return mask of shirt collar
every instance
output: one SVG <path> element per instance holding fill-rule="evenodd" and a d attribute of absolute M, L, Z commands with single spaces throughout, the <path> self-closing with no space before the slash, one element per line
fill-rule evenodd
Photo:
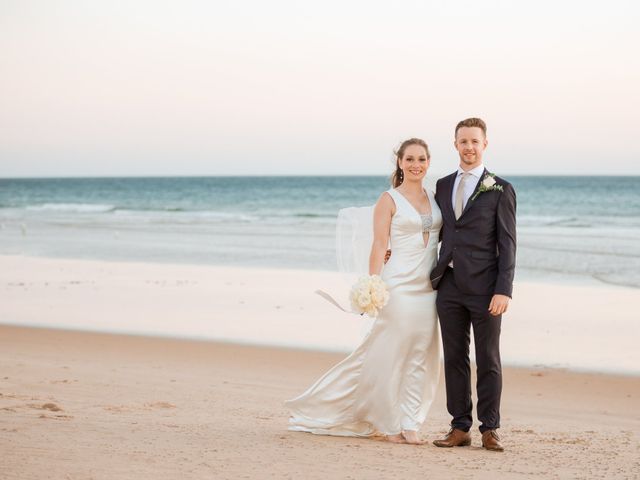
<path fill-rule="evenodd" d="M 481 164 L 476 167 L 468 171 L 467 172 L 468 173 L 478 178 L 480 178 L 485 168 L 483 164 Z M 459 176 L 464 173 L 466 173 L 465 172 L 459 165 L 457 173 L 457 176 Z"/>

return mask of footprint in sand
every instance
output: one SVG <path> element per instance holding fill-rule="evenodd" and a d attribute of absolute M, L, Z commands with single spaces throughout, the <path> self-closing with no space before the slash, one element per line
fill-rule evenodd
<path fill-rule="evenodd" d="M 63 410 L 63 409 L 56 404 L 54 403 L 49 402 L 41 405 L 37 404 L 31 404 L 28 406 L 35 409 L 48 410 L 54 412 L 64 411 Z"/>
<path fill-rule="evenodd" d="M 58 405 L 52 402 L 41 404 L 32 404 L 12 405 L 14 406 L 0 408 L 0 410 L 14 412 L 14 413 L 23 408 L 29 408 L 37 410 L 46 410 L 52 412 L 63 412 L 64 410 Z M 59 419 L 57 420 L 66 419 L 71 419 L 75 417 L 65 414 L 49 415 L 42 413 L 38 418 Z"/>
<path fill-rule="evenodd" d="M 1 397 L 5 399 L 10 399 L 29 400 L 37 400 L 40 398 L 27 395 L 21 395 L 9 393 L 7 394 L 0 394 L 0 398 Z"/>
<path fill-rule="evenodd" d="M 74 418 L 73 416 L 69 415 L 50 415 L 43 414 L 39 415 L 39 418 L 43 419 L 62 420 L 69 420 Z"/>
<path fill-rule="evenodd" d="M 173 404 L 168 402 L 154 402 L 152 403 L 147 403 L 146 402 L 145 407 L 150 408 L 158 408 L 169 409 L 176 408 L 176 405 Z"/>
<path fill-rule="evenodd" d="M 152 402 L 143 404 L 142 406 L 138 405 L 108 405 L 103 407 L 104 410 L 114 412 L 128 412 L 144 410 L 161 409 L 173 409 L 177 406 L 168 402 L 161 402 Z"/>
<path fill-rule="evenodd" d="M 133 407 L 129 407 L 125 405 L 108 405 L 103 407 L 104 410 L 112 412 L 127 412 L 131 411 L 135 408 Z"/>

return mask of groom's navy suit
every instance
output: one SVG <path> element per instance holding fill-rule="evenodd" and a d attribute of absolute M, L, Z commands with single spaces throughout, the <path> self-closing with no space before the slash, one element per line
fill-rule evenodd
<path fill-rule="evenodd" d="M 456 221 L 452 200 L 452 195 L 457 172 L 441 179 L 437 183 L 435 198 L 442 212 L 443 222 L 439 260 L 430 276 L 433 288 L 438 290 L 437 305 L 443 340 L 448 411 L 453 416 L 452 427 L 468 432 L 472 424 L 471 380 L 469 354 L 470 326 L 473 325 L 477 372 L 478 418 L 481 432 L 500 427 L 500 402 L 502 379 L 499 345 L 501 316 L 493 316 L 487 311 L 493 294 L 512 295 L 516 248 L 516 196 L 512 185 L 496 176 L 494 181 L 503 189 L 483 192 L 474 197 L 487 173 L 486 168 L 460 216 Z"/>

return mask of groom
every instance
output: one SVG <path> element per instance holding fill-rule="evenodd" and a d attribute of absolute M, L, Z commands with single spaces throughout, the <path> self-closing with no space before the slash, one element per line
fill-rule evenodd
<path fill-rule="evenodd" d="M 467 446 L 471 444 L 470 430 L 472 423 L 471 378 L 469 351 L 471 326 L 473 329 L 477 369 L 477 414 L 482 435 L 482 446 L 489 450 L 504 451 L 496 431 L 500 426 L 500 403 L 502 379 L 499 345 L 502 314 L 507 310 L 512 293 L 516 248 L 516 195 L 511 184 L 487 171 L 482 162 L 487 143 L 485 122 L 478 118 L 468 118 L 458 123 L 455 130 L 455 147 L 459 154 L 460 162 L 457 172 L 438 180 L 435 197 L 442 211 L 443 223 L 439 261 L 430 276 L 433 288 L 439 290 L 436 302 L 442 333 L 444 352 L 447 408 L 452 418 L 450 432 L 444 438 L 433 441 L 437 447 Z"/>

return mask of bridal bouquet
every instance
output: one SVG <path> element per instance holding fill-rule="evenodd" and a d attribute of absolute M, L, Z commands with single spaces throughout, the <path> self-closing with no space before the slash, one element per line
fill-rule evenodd
<path fill-rule="evenodd" d="M 368 275 L 360 278 L 353 286 L 350 293 L 350 300 L 352 309 L 362 315 L 365 313 L 371 317 L 377 317 L 379 310 L 387 304 L 389 299 L 389 294 L 386 286 L 379 275 Z"/>

